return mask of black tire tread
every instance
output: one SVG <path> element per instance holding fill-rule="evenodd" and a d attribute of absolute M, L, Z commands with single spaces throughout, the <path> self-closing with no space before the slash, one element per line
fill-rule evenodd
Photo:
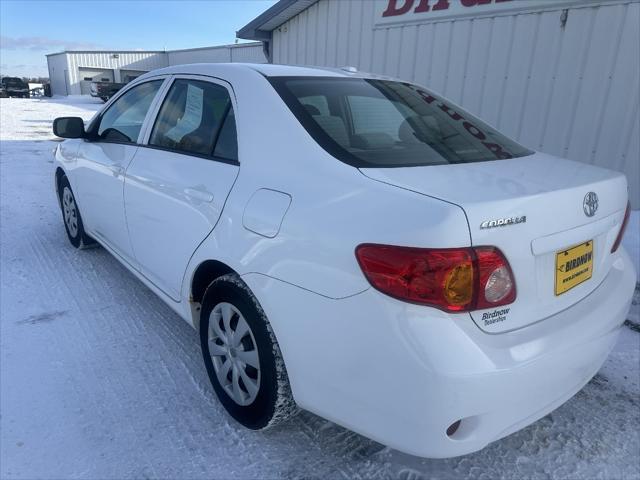
<path fill-rule="evenodd" d="M 77 199 L 70 184 L 66 175 L 62 175 L 59 180 L 58 189 L 60 209 L 63 214 L 63 224 L 69 240 L 74 247 L 80 250 L 94 248 L 98 246 L 97 242 L 84 231 L 84 223 L 81 216 Z M 64 220 L 64 216 L 62 204 L 62 199 L 64 188 L 66 185 L 73 195 L 76 207 L 78 218 L 78 235 L 76 238 L 72 237 L 68 229 Z"/>
<path fill-rule="evenodd" d="M 245 293 L 258 314 L 258 316 L 265 326 L 271 342 L 276 374 L 277 386 L 277 393 L 274 407 L 273 414 L 266 424 L 255 430 L 265 430 L 274 427 L 287 421 L 298 413 L 299 409 L 293 398 L 286 368 L 276 337 L 264 311 L 261 306 L 258 300 L 253 293 L 237 273 L 231 273 L 220 277 L 210 284 L 204 296 L 205 300 L 207 299 L 207 293 L 211 292 L 223 284 L 230 284 Z"/>

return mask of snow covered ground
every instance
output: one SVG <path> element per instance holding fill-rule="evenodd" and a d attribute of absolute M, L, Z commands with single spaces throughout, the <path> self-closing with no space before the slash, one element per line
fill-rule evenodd
<path fill-rule="evenodd" d="M 289 478 L 399 478 L 404 479 L 443 478 L 640 478 L 640 332 L 629 327 L 623 328 L 617 346 L 597 376 L 574 398 L 539 422 L 470 456 L 445 460 L 424 460 L 400 454 L 306 412 L 274 431 L 258 433 L 242 429 L 227 416 L 215 398 L 203 367 L 196 333 L 102 249 L 75 251 L 67 242 L 53 191 L 50 153 L 54 146 L 50 120 L 60 115 L 79 115 L 88 119 L 101 104 L 85 97 L 65 99 L 0 99 L 0 478 Z M 638 245 L 638 219 L 637 211 L 626 243 Z"/>

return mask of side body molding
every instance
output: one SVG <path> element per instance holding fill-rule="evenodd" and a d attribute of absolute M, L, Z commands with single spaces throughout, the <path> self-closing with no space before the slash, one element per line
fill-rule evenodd
<path fill-rule="evenodd" d="M 290 195 L 279 191 L 263 188 L 256 191 L 249 200 L 245 208 L 243 215 L 243 224 L 244 228 L 259 235 L 269 238 L 274 238 L 279 233 L 282 222 L 289 208 L 292 199 Z"/>

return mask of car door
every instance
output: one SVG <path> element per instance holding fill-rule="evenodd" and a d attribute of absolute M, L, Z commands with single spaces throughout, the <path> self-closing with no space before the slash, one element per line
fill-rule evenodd
<path fill-rule="evenodd" d="M 133 264 L 134 260 L 126 225 L 123 198 L 124 174 L 138 148 L 138 142 L 146 118 L 165 79 L 159 78 L 138 84 L 129 89 L 120 96 L 90 125 L 87 140 L 80 143 L 75 171 L 76 185 L 79 194 L 81 211 L 87 232 L 109 247 L 125 260 Z"/>
<path fill-rule="evenodd" d="M 219 218 L 225 202 L 239 171 L 233 92 L 228 84 L 208 77 L 182 76 L 173 79 L 161 104 L 157 107 L 158 113 L 141 147 L 127 170 L 124 191 L 124 197 L 128 228 L 135 257 L 144 276 L 173 299 L 179 300 L 184 272 L 191 256 L 203 239 L 211 232 Z"/>

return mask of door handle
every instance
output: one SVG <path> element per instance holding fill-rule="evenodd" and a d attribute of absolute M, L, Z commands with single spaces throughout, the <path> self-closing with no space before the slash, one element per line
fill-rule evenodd
<path fill-rule="evenodd" d="M 213 201 L 214 197 L 212 193 L 205 191 L 189 188 L 184 188 L 184 192 L 188 197 L 208 203 Z"/>

